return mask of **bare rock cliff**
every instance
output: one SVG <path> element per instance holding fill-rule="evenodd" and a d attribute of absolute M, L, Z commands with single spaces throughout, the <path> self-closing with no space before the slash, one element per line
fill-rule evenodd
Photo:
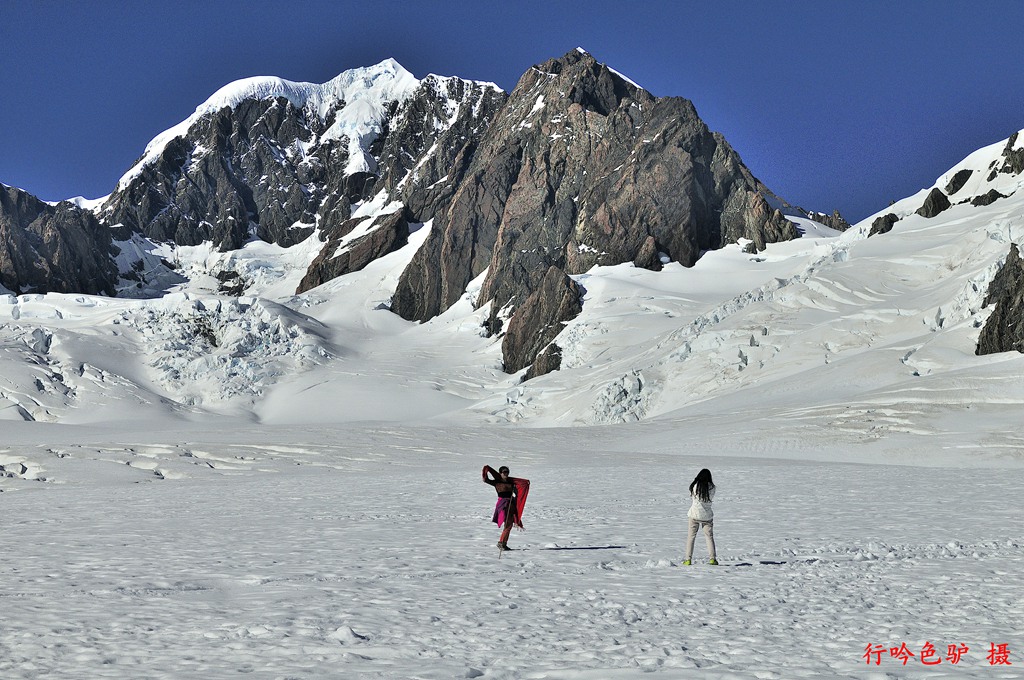
<path fill-rule="evenodd" d="M 627 262 L 657 270 L 665 259 L 692 266 L 703 251 L 747 238 L 760 250 L 768 243 L 798 237 L 797 229 L 778 210 L 786 205 L 754 177 L 722 136 L 710 131 L 689 101 L 678 97 L 657 98 L 578 50 L 528 70 L 485 132 L 466 168 L 449 204 L 436 215 L 432 233 L 404 273 L 392 302 L 392 310 L 408 319 L 426 320 L 444 311 L 461 297 L 468 283 L 486 269 L 488 273 L 476 304 L 491 304 L 490 331 L 501 332 L 505 314 L 511 310 L 510 327 L 519 326 L 520 307 L 555 273 L 562 276 L 583 273 L 593 266 Z M 530 364 L 544 348 L 505 340 L 505 367 L 512 372 Z M 531 322 L 548 329 L 565 320 L 554 311 L 538 316 L 531 305 Z"/>
<path fill-rule="evenodd" d="M 108 231 L 102 228 L 91 213 L 65 201 L 52 206 L 17 188 L 0 185 L 0 284 L 16 293 L 31 292 L 53 292 L 115 295 L 118 277 L 113 257 L 115 251 Z"/>

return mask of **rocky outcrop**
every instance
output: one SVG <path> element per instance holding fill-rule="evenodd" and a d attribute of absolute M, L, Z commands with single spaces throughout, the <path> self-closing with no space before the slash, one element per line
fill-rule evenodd
<path fill-rule="evenodd" d="M 533 291 L 520 306 L 510 321 L 502 343 L 505 372 L 514 373 L 530 365 L 529 378 L 557 369 L 560 364 L 560 351 L 556 348 L 542 354 L 563 328 L 565 322 L 571 320 L 582 311 L 580 287 L 560 269 L 552 266 L 545 272 Z"/>
<path fill-rule="evenodd" d="M 995 189 L 991 189 L 984 194 L 973 197 L 970 202 L 973 206 L 980 207 L 990 205 L 996 201 L 1008 197 Z"/>
<path fill-rule="evenodd" d="M 263 100 L 248 100 L 202 117 L 184 135 L 169 141 L 155 160 L 149 161 L 107 200 L 100 213 L 105 222 L 116 227 L 119 238 L 125 239 L 137 232 L 155 240 L 193 246 L 210 240 L 222 251 L 238 249 L 253 236 L 288 247 L 307 238 L 319 222 L 326 228 L 349 217 L 349 203 L 362 197 L 363 177 L 343 175 L 348 158 L 346 146 L 332 139 L 310 151 L 303 146 L 325 130 L 327 123 L 281 97 Z"/>
<path fill-rule="evenodd" d="M 818 212 L 812 212 L 808 214 L 811 219 L 837 231 L 847 231 L 851 226 L 845 219 L 837 209 L 830 215 Z"/>
<path fill-rule="evenodd" d="M 757 252 L 764 250 L 767 244 L 790 240 L 799 237 L 799 232 L 794 223 L 786 220 L 780 209 L 771 207 L 765 198 L 761 193 L 753 193 L 746 196 L 750 203 L 746 203 L 741 211 L 743 222 L 743 236 L 736 238 L 749 238 Z M 733 241 L 730 239 L 725 242 Z"/>
<path fill-rule="evenodd" d="M 562 356 L 562 350 L 557 344 L 551 343 L 538 355 L 536 359 L 523 376 L 522 381 L 526 381 L 560 369 Z"/>
<path fill-rule="evenodd" d="M 951 204 L 946 195 L 937 187 L 931 190 L 921 208 L 915 212 L 927 218 L 932 218 L 949 208 Z"/>
<path fill-rule="evenodd" d="M 118 239 L 141 238 L 190 246 L 210 242 L 223 251 L 238 249 L 254 238 L 290 247 L 317 233 L 324 244 L 298 287 L 301 292 L 358 269 L 407 243 L 411 229 L 432 220 L 431 232 L 404 272 L 392 300 L 392 309 L 406 318 L 426 320 L 442 312 L 463 296 L 468 282 L 487 270 L 476 305 L 491 305 L 486 327 L 502 334 L 506 369 L 538 376 L 560 365 L 560 350 L 552 341 L 565 322 L 580 311 L 579 292 L 570 277 L 596 266 L 623 263 L 654 270 L 673 260 L 691 267 L 704 251 L 746 239 L 754 250 L 800 235 L 782 212 L 789 207 L 753 176 L 724 138 L 708 129 L 687 99 L 655 97 L 579 50 L 526 71 L 511 96 L 490 84 L 433 76 L 418 81 L 393 61 L 347 72 L 322 86 L 260 77 L 234 83 L 217 92 L 184 122 L 154 139 L 96 214 Z M 245 291 L 246 281 L 238 271 L 213 272 L 232 295 Z M 130 276 L 144 277 L 144 267 L 136 266 Z"/>
<path fill-rule="evenodd" d="M 995 306 L 980 334 L 976 354 L 981 355 L 1010 351 L 1024 352 L 1024 264 L 1016 244 L 1011 244 L 1010 250 L 1004 264 L 990 284 L 983 306 Z"/>
<path fill-rule="evenodd" d="M 391 309 L 407 319 L 427 320 L 458 301 L 471 279 L 488 270 L 476 304 L 492 303 L 488 326 L 494 331 L 501 329 L 500 312 L 512 307 L 514 323 L 520 305 L 535 293 L 551 267 L 571 275 L 585 272 L 593 266 L 629 262 L 656 270 L 664 257 L 691 267 L 703 251 L 748 238 L 760 250 L 768 243 L 798 237 L 798 231 L 779 211 L 785 205 L 751 174 L 724 139 L 707 128 L 689 101 L 679 98 L 655 98 L 579 50 L 526 71 L 470 157 L 463 153 L 458 172 L 462 177 L 447 206 L 435 215 L 432 232 L 401 277 Z M 506 369 L 530 365 L 537 353 L 504 341 Z M 542 318 L 541 326 L 554 328 L 555 318 Z"/>
<path fill-rule="evenodd" d="M 973 169 L 962 169 L 955 174 L 945 188 L 945 192 L 949 197 L 960 191 L 973 174 Z"/>
<path fill-rule="evenodd" d="M 1002 153 L 1004 161 L 1002 165 L 999 169 L 1000 173 L 1015 175 L 1021 174 L 1024 170 L 1024 146 L 1016 148 L 1019 132 L 1012 134 L 1008 141 Z"/>
<path fill-rule="evenodd" d="M 873 221 L 867 237 L 888 233 L 893 227 L 895 223 L 899 221 L 899 217 L 892 213 L 891 213 L 878 217 Z"/>
<path fill-rule="evenodd" d="M 497 112 L 509 96 L 494 85 L 455 78 L 430 75 L 423 79 L 413 94 L 399 108 L 383 137 L 378 164 L 382 171 L 374 189 L 387 191 L 391 200 L 403 203 L 414 222 L 426 222 L 433 218 L 450 200 L 479 141 Z"/>
<path fill-rule="evenodd" d="M 118 277 L 113 258 L 115 251 L 109 232 L 101 227 L 93 215 L 65 201 L 52 206 L 21 190 L 0 184 L 0 284 L 18 294 L 25 292 L 52 292 L 115 295 Z"/>
<path fill-rule="evenodd" d="M 409 226 L 402 211 L 388 215 L 359 219 L 351 219 L 324 233 L 327 242 L 308 269 L 298 288 L 299 294 L 342 275 L 361 270 L 372 261 L 408 244 Z"/>

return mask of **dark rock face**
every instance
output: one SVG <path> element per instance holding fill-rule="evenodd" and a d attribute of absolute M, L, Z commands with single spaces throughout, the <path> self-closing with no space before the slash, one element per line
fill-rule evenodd
<path fill-rule="evenodd" d="M 1024 147 L 1014 149 L 1018 138 L 1019 133 L 1014 133 L 1008 140 L 1007 144 L 1002 153 L 1004 160 L 1004 164 L 1000 167 L 999 172 L 1014 175 L 1021 174 L 1024 170 Z"/>
<path fill-rule="evenodd" d="M 376 218 L 350 219 L 325 233 L 327 242 L 307 271 L 298 288 L 299 293 L 311 289 L 339 276 L 360 270 L 375 259 L 401 248 L 408 243 L 409 226 L 402 211 Z M 350 235 L 356 228 L 368 232 L 345 243 L 344 238 Z"/>
<path fill-rule="evenodd" d="M 689 101 L 679 98 L 657 98 L 629 83 L 583 52 L 573 52 L 527 71 L 478 144 L 472 158 L 463 155 L 462 182 L 454 189 L 450 203 L 436 215 L 432 232 L 402 276 L 391 309 L 408 319 L 426 320 L 442 312 L 459 299 L 470 280 L 488 270 L 477 304 L 492 303 L 489 328 L 500 328 L 499 311 L 510 303 L 517 308 L 538 289 L 551 267 L 569 274 L 581 274 L 593 266 L 629 262 L 654 269 L 661 267 L 661 254 L 691 267 L 702 252 L 745 237 L 761 250 L 766 243 L 798 237 L 798 231 L 778 210 L 785 204 L 754 178 L 724 139 L 707 128 Z M 525 353 L 511 339 L 503 344 L 507 369 L 530 365 L 537 353 Z M 554 319 L 546 317 L 540 325 L 553 328 Z"/>
<path fill-rule="evenodd" d="M 561 365 L 562 352 L 560 347 L 556 344 L 552 343 L 545 348 L 539 355 L 523 376 L 522 381 L 526 381 L 560 369 Z"/>
<path fill-rule="evenodd" d="M 1024 352 L 1024 264 L 1016 244 L 1011 244 L 1010 250 L 1003 266 L 991 283 L 983 306 L 996 305 L 980 334 L 976 354 L 981 355 L 1010 351 Z"/>
<path fill-rule="evenodd" d="M 972 175 L 974 170 L 970 169 L 964 169 L 957 172 L 950 181 L 945 189 L 945 193 L 950 196 L 960 191 Z"/>
<path fill-rule="evenodd" d="M 989 167 L 990 171 L 986 181 L 992 181 L 1001 173 L 1006 174 L 1017 175 L 1024 171 L 1024 147 L 1017 149 L 1014 148 L 1017 142 L 1019 135 L 1019 131 L 1010 136 L 1001 154 L 1003 161 L 1001 165 L 998 160 L 992 162 Z"/>
<path fill-rule="evenodd" d="M 847 231 L 851 226 L 842 216 L 838 210 L 834 210 L 831 215 L 815 212 L 809 214 L 810 218 L 828 227 L 837 231 Z"/>
<path fill-rule="evenodd" d="M 31 292 L 53 292 L 115 295 L 118 278 L 113 258 L 115 251 L 109 231 L 102 228 L 92 214 L 66 202 L 52 206 L 19 189 L 0 185 L 0 284 L 16 293 Z"/>
<path fill-rule="evenodd" d="M 388 191 L 391 199 L 402 202 L 415 222 L 427 222 L 449 202 L 478 143 L 494 116 L 508 98 L 505 92 L 485 84 L 454 78 L 443 78 L 431 75 L 425 78 L 410 98 L 402 104 L 391 123 L 390 130 L 385 134 L 378 163 L 381 168 L 380 180 L 374 188 Z"/>
<path fill-rule="evenodd" d="M 361 177 L 344 177 L 341 171 L 348 159 L 347 147 L 333 140 L 308 153 L 301 145 L 324 131 L 327 123 L 296 108 L 284 97 L 272 99 L 244 101 L 234 108 L 226 107 L 197 121 L 185 136 L 170 141 L 156 161 L 148 164 L 126 185 L 109 198 L 100 213 L 106 223 L 118 226 L 118 236 L 125 239 L 134 231 L 155 240 L 193 246 L 210 240 L 223 251 L 239 248 L 253 236 L 288 247 L 308 237 L 319 218 L 326 226 L 348 218 L 350 200 L 361 197 Z"/>
<path fill-rule="evenodd" d="M 531 365 L 530 378 L 557 369 L 560 364 L 560 350 L 555 349 L 538 358 L 539 354 L 548 347 L 563 328 L 564 322 L 572 319 L 582 311 L 580 287 L 560 269 L 553 266 L 546 271 L 533 292 L 526 299 L 509 322 L 502 344 L 505 372 L 514 373 Z"/>
<path fill-rule="evenodd" d="M 170 141 L 156 160 L 145 165 L 104 204 L 101 214 L 106 224 L 114 225 L 120 239 L 139 232 L 154 240 L 193 246 L 210 240 L 222 251 L 237 249 L 253 237 L 286 247 L 304 241 L 318 225 L 325 232 L 336 233 L 351 215 L 351 204 L 384 191 L 406 204 L 422 222 L 450 197 L 453 183 L 443 181 L 466 146 L 478 138 L 506 97 L 501 91 L 488 85 L 451 78 L 427 77 L 406 100 L 390 102 L 380 133 L 369 149 L 374 171 L 346 173 L 349 156 L 348 139 L 325 136 L 345 102 L 339 100 L 324 117 L 306 108 L 297 108 L 285 97 L 247 99 L 199 118 L 184 135 Z"/>
<path fill-rule="evenodd" d="M 626 262 L 655 271 L 670 259 L 691 267 L 702 253 L 745 238 L 754 250 L 800 235 L 781 211 L 788 206 L 752 175 L 723 137 L 709 130 L 687 99 L 654 97 L 579 50 L 526 71 L 511 96 L 488 84 L 431 76 L 415 85 L 408 73 L 373 67 L 397 79 L 389 101 L 372 100 L 372 135 L 363 136 L 341 98 L 357 90 L 262 80 L 207 103 L 176 138 L 164 139 L 130 172 L 98 212 L 100 224 L 85 215 L 85 231 L 105 234 L 105 254 L 110 250 L 109 233 L 124 240 L 137 235 L 187 246 L 208 242 L 227 252 L 255 238 L 287 247 L 299 243 L 318 230 L 324 245 L 299 286 L 299 293 L 360 268 L 407 243 L 411 227 L 433 220 L 430 234 L 402 276 L 391 307 L 405 318 L 426 320 L 442 312 L 462 296 L 469 281 L 488 270 L 476 305 L 490 305 L 489 330 L 502 333 L 505 369 L 539 376 L 560 366 L 561 352 L 552 339 L 580 309 L 579 290 L 569 277 L 597 266 Z M 88 282 L 66 283 L 68 289 L 113 291 L 116 278 L 111 264 L 79 269 Z M 26 283 L 25 246 L 8 246 L 7 264 Z M 353 204 L 401 207 L 372 218 L 353 220 Z M 220 272 L 223 289 L 237 295 L 247 285 L 237 272 Z M 64 221 L 82 212 L 58 207 Z"/>
<path fill-rule="evenodd" d="M 890 213 L 883 216 L 876 218 L 873 222 L 869 232 L 868 237 L 876 235 L 888 233 L 893 227 L 895 223 L 899 221 L 899 217 L 892 213 Z"/>
<path fill-rule="evenodd" d="M 972 205 L 978 207 L 990 205 L 996 201 L 1003 198 L 1007 198 L 1007 196 L 994 189 L 990 189 L 986 194 L 976 196 L 970 201 Z"/>
<path fill-rule="evenodd" d="M 936 187 L 930 192 L 921 208 L 917 209 L 916 213 L 927 218 L 931 218 L 939 214 L 950 207 L 951 204 L 947 197 L 941 190 Z"/>

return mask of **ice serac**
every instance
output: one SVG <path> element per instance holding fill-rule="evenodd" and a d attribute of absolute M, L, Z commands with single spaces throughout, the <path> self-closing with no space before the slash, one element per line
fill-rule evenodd
<path fill-rule="evenodd" d="M 470 281 L 487 269 L 477 305 L 492 303 L 488 327 L 498 333 L 511 310 L 513 323 L 521 305 L 542 286 L 552 268 L 563 275 L 581 274 L 593 266 L 630 262 L 649 269 L 660 268 L 663 256 L 691 267 L 703 251 L 748 238 L 758 250 L 771 242 L 796 238 L 799 231 L 779 210 L 787 205 L 754 177 L 721 135 L 711 132 L 688 100 L 675 97 L 656 98 L 583 52 L 575 51 L 527 70 L 483 136 L 471 158 L 463 152 L 455 166 L 460 179 L 447 206 L 436 215 L 432 233 L 403 274 L 392 302 L 392 310 L 408 319 L 426 320 L 446 310 L 461 297 Z M 530 364 L 543 349 L 504 341 L 506 368 Z M 565 319 L 547 316 L 533 321 L 546 329 Z"/>
<path fill-rule="evenodd" d="M 14 292 L 58 292 L 115 295 L 117 274 L 113 258 L 114 248 L 109 233 L 101 227 L 93 215 L 68 202 L 61 202 L 53 206 L 20 189 L 0 184 L 0 284 Z"/>
<path fill-rule="evenodd" d="M 254 78 L 234 83 L 218 91 L 187 120 L 155 138 L 99 211 L 104 222 L 114 228 L 121 239 L 138 232 L 152 239 L 191 246 L 210 240 L 223 251 L 239 248 L 253 237 L 287 247 L 305 239 L 317 228 L 336 228 L 351 216 L 351 204 L 372 196 L 381 173 L 378 161 L 392 114 L 417 88 L 419 81 L 391 59 L 374 66 L 347 71 L 325 84 L 296 83 L 275 78 Z"/>

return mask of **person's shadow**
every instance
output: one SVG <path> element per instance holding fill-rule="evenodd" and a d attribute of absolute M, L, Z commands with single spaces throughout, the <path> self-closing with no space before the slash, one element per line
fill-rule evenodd
<path fill-rule="evenodd" d="M 581 546 L 559 547 L 544 547 L 539 550 L 565 551 L 578 550 L 601 550 L 624 549 L 628 546 L 620 545 L 610 545 L 608 546 Z"/>

